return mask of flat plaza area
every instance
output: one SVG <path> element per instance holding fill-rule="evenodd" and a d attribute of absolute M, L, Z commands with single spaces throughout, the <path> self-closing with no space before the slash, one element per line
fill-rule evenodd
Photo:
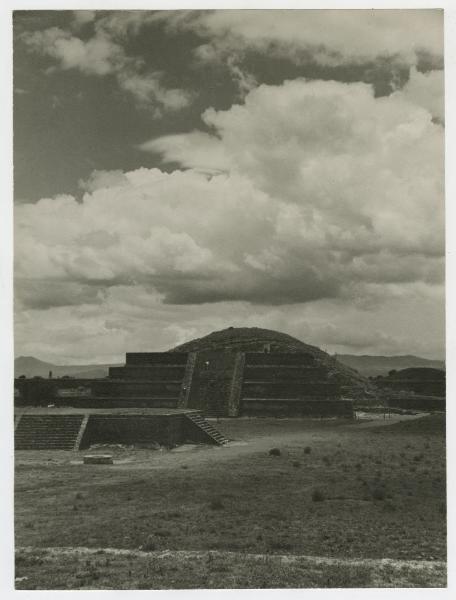
<path fill-rule="evenodd" d="M 114 465 L 83 465 L 83 456 L 90 451 L 16 451 L 16 588 L 21 589 L 175 589 L 200 588 L 403 587 L 441 587 L 446 585 L 446 519 L 445 422 L 443 414 L 395 416 L 385 420 L 381 414 L 354 421 L 342 419 L 222 419 L 212 423 L 232 441 L 225 446 L 184 445 L 172 450 L 123 447 L 94 447 L 89 453 L 113 454 Z"/>

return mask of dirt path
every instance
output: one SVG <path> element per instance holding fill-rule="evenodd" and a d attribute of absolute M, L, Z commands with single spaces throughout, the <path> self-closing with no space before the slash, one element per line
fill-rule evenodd
<path fill-rule="evenodd" d="M 429 415 L 431 413 L 418 413 L 411 415 L 392 414 L 384 419 L 382 415 L 376 415 L 376 418 L 358 421 L 350 425 L 351 427 L 355 427 L 359 429 L 373 428 L 393 425 L 393 424 L 401 422 L 414 420 L 422 418 Z"/>
<path fill-rule="evenodd" d="M 51 566 L 57 575 L 54 584 L 58 589 L 66 586 L 71 579 L 59 580 L 58 573 L 63 566 L 71 563 L 77 589 L 110 589 L 117 582 L 112 578 L 124 578 L 115 589 L 183 589 L 190 587 L 215 588 L 235 588 L 258 587 L 259 582 L 265 587 L 352 587 L 354 582 L 359 587 L 446 587 L 446 563 L 442 561 L 379 559 L 352 559 L 293 554 L 260 554 L 225 551 L 146 551 L 111 548 L 64 547 L 35 548 L 19 546 L 16 550 L 16 558 L 20 566 L 15 587 L 25 589 L 50 589 L 43 575 Z M 49 565 L 43 570 L 43 562 Z"/>

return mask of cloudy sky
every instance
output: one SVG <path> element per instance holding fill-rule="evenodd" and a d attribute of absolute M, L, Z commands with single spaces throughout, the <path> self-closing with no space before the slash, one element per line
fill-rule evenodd
<path fill-rule="evenodd" d="M 189 339 L 229 326 L 258 326 L 281 330 L 332 352 L 364 354 L 413 354 L 438 358 L 444 357 L 444 186 L 443 15 L 441 11 L 376 11 L 241 11 L 113 12 L 93 11 L 15 12 L 14 23 L 15 315 L 15 353 L 62 363 L 121 361 L 126 350 L 164 350 Z"/>

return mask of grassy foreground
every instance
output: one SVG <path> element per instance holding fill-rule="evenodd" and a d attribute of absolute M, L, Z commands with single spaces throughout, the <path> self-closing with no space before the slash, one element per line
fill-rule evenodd
<path fill-rule="evenodd" d="M 83 466 L 77 452 L 16 452 L 16 501 L 17 587 L 25 589 L 142 589 L 236 587 L 309 587 L 444 586 L 446 550 L 444 420 L 441 414 L 384 427 L 349 425 L 343 421 L 234 420 L 221 422 L 220 428 L 232 438 L 249 442 L 221 449 L 206 448 L 182 452 L 115 450 L 118 463 L 112 466 Z M 273 447 L 280 452 L 268 454 Z"/>

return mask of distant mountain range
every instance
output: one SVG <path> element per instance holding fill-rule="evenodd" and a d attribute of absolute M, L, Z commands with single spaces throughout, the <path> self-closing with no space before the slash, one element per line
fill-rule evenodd
<path fill-rule="evenodd" d="M 342 354 L 337 355 L 337 359 L 347 366 L 357 370 L 360 374 L 366 377 L 370 376 L 387 375 L 388 371 L 419 367 L 445 369 L 445 361 L 426 359 L 412 355 L 398 356 L 380 356 Z M 15 377 L 22 375 L 29 377 L 39 376 L 47 378 L 51 370 L 53 377 L 71 376 L 77 378 L 102 378 L 108 376 L 108 368 L 112 366 L 122 366 L 118 364 L 99 364 L 71 365 L 67 366 L 54 364 L 42 361 L 34 357 L 26 357 L 22 356 L 15 359 Z"/>
<path fill-rule="evenodd" d="M 28 356 L 26 357 L 22 356 L 15 359 L 15 378 L 24 375 L 27 377 L 41 376 L 47 378 L 52 370 L 52 376 L 55 377 L 69 376 L 77 378 L 102 378 L 108 376 L 108 368 L 111 366 L 119 366 L 121 365 L 107 364 L 71 365 L 70 366 L 62 365 L 56 365 L 42 361 L 34 357 Z"/>
<path fill-rule="evenodd" d="M 366 377 L 382 375 L 387 375 L 390 370 L 400 370 L 410 368 L 431 368 L 445 370 L 445 362 L 440 360 L 432 360 L 410 355 L 390 356 L 354 355 L 346 354 L 338 354 L 337 359 L 344 364 L 353 368 Z"/>

